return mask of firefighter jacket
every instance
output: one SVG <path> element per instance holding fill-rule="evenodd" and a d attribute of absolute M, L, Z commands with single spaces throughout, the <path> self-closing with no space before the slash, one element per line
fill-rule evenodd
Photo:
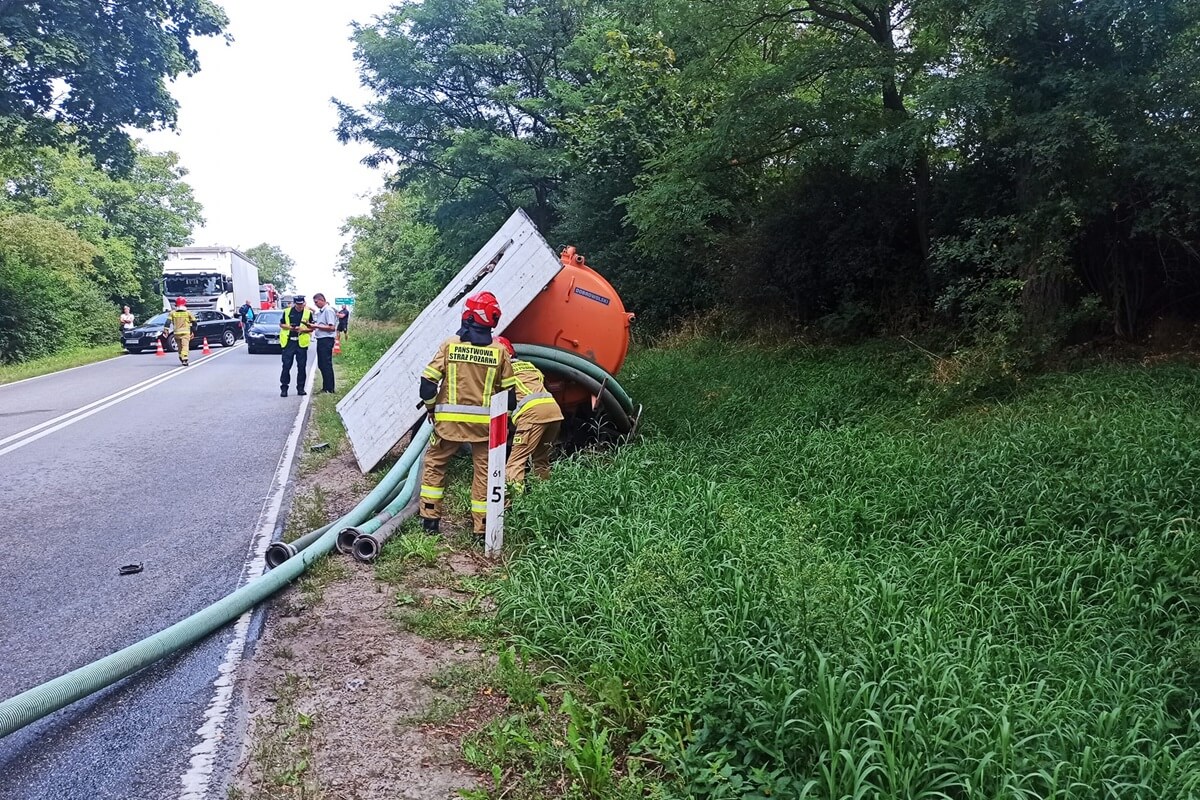
<path fill-rule="evenodd" d="M 294 321 L 294 309 L 288 309 L 281 320 L 280 347 L 285 349 L 293 332 L 283 326 L 297 324 L 303 328 L 298 334 L 298 343 L 301 350 L 309 347 L 313 313 L 311 309 L 306 307 L 300 315 L 299 321 Z M 307 326 L 309 330 L 303 330 Z"/>
<path fill-rule="evenodd" d="M 544 424 L 564 420 L 563 415 L 553 396 L 545 389 L 543 373 L 531 362 L 516 359 L 513 363 L 515 378 L 516 407 L 512 413 L 512 421 L 520 427 L 531 424 Z"/>
<path fill-rule="evenodd" d="M 435 434 L 445 440 L 471 442 L 488 441 L 489 435 L 491 398 L 495 392 L 508 390 L 515 386 L 516 380 L 507 350 L 497 344 L 473 345 L 455 336 L 444 342 L 422 374 L 422 378 L 438 386 L 436 397 L 423 396 L 427 407 L 433 407 Z"/>
<path fill-rule="evenodd" d="M 196 318 L 188 309 L 177 309 L 169 313 L 169 317 L 163 329 L 164 334 L 173 329 L 175 336 L 186 336 L 190 337 L 192 333 L 192 328 L 198 323 Z"/>

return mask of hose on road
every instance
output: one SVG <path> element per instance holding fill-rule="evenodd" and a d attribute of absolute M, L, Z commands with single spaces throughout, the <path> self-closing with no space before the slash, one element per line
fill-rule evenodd
<path fill-rule="evenodd" d="M 124 649 L 0 702 L 0 739 L 49 714 L 90 695 L 195 642 L 235 619 L 285 586 L 304 572 L 308 566 L 333 548 L 336 534 L 351 518 L 360 521 L 370 516 L 375 509 L 413 469 L 429 437 L 431 426 L 426 421 L 401 458 L 384 479 L 354 510 L 332 525 L 312 543 L 277 568 L 261 576 L 197 613 Z"/>

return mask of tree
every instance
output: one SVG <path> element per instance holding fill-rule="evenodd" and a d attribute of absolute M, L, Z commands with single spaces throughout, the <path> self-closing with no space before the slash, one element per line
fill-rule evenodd
<path fill-rule="evenodd" d="M 357 299 L 356 313 L 368 318 L 395 319 L 407 311 L 416 311 L 433 299 L 461 266 L 446 255 L 437 227 L 428 221 L 429 209 L 422 206 L 422 196 L 417 192 L 387 191 L 373 198 L 370 214 L 348 219 L 341 233 L 352 235 L 352 240 L 342 251 L 339 268 L 348 278 L 348 286 Z"/>
<path fill-rule="evenodd" d="M 360 110 L 340 102 L 339 138 L 367 142 L 376 148 L 368 163 L 395 166 L 398 186 L 416 185 L 436 199 L 440 215 L 455 224 L 439 226 L 447 233 L 470 229 L 461 239 L 464 252 L 479 243 L 475 230 L 489 230 L 520 206 L 546 231 L 557 221 L 556 197 L 567 161 L 557 129 L 567 88 L 583 79 L 588 67 L 573 60 L 571 47 L 590 7 L 584 0 L 405 0 L 374 25 L 356 28 L 354 36 L 362 80 L 379 98 Z"/>
<path fill-rule="evenodd" d="M 279 291 L 289 291 L 294 289 L 294 278 L 292 272 L 295 262 L 278 246 L 265 242 L 243 251 L 258 266 L 258 280 L 260 284 L 270 283 Z"/>
<path fill-rule="evenodd" d="M 5 300 L 0 306 L 0 362 L 16 362 L 51 354 L 62 348 L 114 338 L 117 328 L 117 311 L 105 299 L 93 281 L 98 250 L 60 223 L 27 214 L 0 216 L 0 296 Z"/>
<path fill-rule="evenodd" d="M 138 149 L 130 167 L 122 177 L 103 172 L 92 157 L 74 145 L 60 149 L 42 147 L 0 166 L 0 177 L 6 184 L 0 191 L 0 212 L 27 213 L 62 223 L 96 248 L 93 282 L 113 305 L 129 304 L 142 313 L 161 307 L 159 284 L 167 248 L 189 244 L 194 227 L 202 223 L 201 210 L 174 153 L 157 154 Z"/>
<path fill-rule="evenodd" d="M 149 130 L 174 126 L 177 105 L 167 89 L 166 80 L 200 70 L 191 37 L 220 35 L 228 22 L 223 10 L 210 0 L 144 0 L 134 3 L 96 2 L 92 0 L 57 0 L 37 3 L 0 0 L 0 149 L 28 142 L 48 143 L 71 137 L 85 142 L 101 162 L 127 168 L 132 162 L 134 149 L 124 129 L 128 126 Z"/>

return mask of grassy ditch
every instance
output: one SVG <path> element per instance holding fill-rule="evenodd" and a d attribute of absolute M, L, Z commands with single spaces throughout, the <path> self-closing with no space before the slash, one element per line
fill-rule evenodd
<path fill-rule="evenodd" d="M 308 425 L 310 443 L 324 445 L 318 450 L 305 450 L 300 467 L 300 475 L 308 474 L 339 454 L 343 447 L 350 446 L 336 405 L 349 390 L 353 388 L 403 332 L 405 324 L 361 320 L 356 321 L 352 333 L 342 344 L 342 353 L 334 359 L 337 391 L 333 394 L 317 393 L 313 394 L 312 411 Z M 314 385 L 309 387 L 314 393 L 321 383 L 319 373 L 313 372 Z M 382 475 L 383 471 L 377 470 L 375 474 Z M 310 356 L 315 359 L 315 352 Z"/>
<path fill-rule="evenodd" d="M 920 366 L 908 355 L 880 346 L 843 350 L 750 350 L 704 344 L 640 353 L 622 372 L 622 382 L 648 411 L 643 440 L 620 451 L 580 455 L 559 463 L 550 482 L 536 486 L 508 515 L 509 572 L 496 588 L 497 620 L 525 654 L 568 675 L 576 693 L 553 710 L 568 721 L 565 781 L 542 791 L 581 797 L 1059 798 L 1200 796 L 1200 524 L 1195 520 L 1200 459 L 1200 372 L 1184 366 L 1100 367 L 1032 380 L 1006 402 L 954 404 L 911 374 Z M 562 725 L 542 740 L 518 716 L 499 721 L 473 748 L 493 754 L 497 776 L 564 744 Z M 520 795 L 498 786 L 493 796 L 537 796 L 537 788 Z"/>
<path fill-rule="evenodd" d="M 0 364 L 0 385 L 6 384 L 97 362 L 120 356 L 123 352 L 119 344 L 112 343 L 103 345 L 73 348 L 49 356 L 13 364 Z"/>

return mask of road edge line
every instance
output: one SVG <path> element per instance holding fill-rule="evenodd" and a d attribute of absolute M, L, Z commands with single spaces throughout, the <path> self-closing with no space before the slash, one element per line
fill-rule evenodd
<path fill-rule="evenodd" d="M 206 800 L 219 747 L 224 739 L 226 724 L 232 705 L 237 670 L 243 661 L 251 620 L 256 609 L 252 608 L 239 617 L 234 628 L 234 635 L 218 668 L 218 674 L 213 683 L 213 696 L 203 715 L 204 722 L 194 733 L 201 741 L 191 748 L 189 766 L 180 779 L 182 784 L 179 800 Z M 313 394 L 308 392 L 301 403 L 255 529 L 248 546 L 246 562 L 238 584 L 239 588 L 265 572 L 265 555 L 276 528 Z M 316 366 L 309 368 L 307 383 L 311 386 Z"/>

